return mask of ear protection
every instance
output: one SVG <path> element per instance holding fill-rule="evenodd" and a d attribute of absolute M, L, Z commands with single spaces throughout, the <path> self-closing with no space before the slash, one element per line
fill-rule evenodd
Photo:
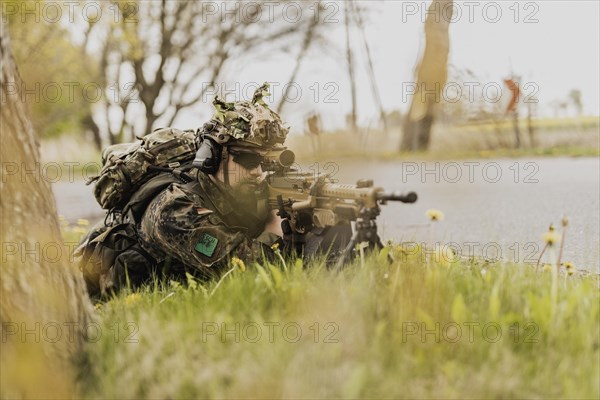
<path fill-rule="evenodd" d="M 207 174 L 215 174 L 218 170 L 219 166 L 221 162 L 222 146 L 217 143 L 208 137 L 204 137 L 197 152 L 192 165 Z"/>
<path fill-rule="evenodd" d="M 204 173 L 213 175 L 217 172 L 222 160 L 223 146 L 229 139 L 226 128 L 221 125 L 218 121 L 211 120 L 204 125 L 202 130 L 199 134 L 199 140 L 201 141 L 192 165 Z"/>

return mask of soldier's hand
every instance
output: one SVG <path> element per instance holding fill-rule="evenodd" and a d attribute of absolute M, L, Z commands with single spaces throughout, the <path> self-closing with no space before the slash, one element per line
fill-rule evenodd
<path fill-rule="evenodd" d="M 284 249 L 289 253 L 294 252 L 298 254 L 302 254 L 306 240 L 306 234 L 301 234 L 297 232 L 292 228 L 288 219 L 284 219 L 281 223 L 281 227 L 283 234 Z"/>
<path fill-rule="evenodd" d="M 268 221 L 265 226 L 264 231 L 265 232 L 269 233 L 273 233 L 281 237 L 283 236 L 282 225 L 282 218 L 277 215 L 275 210 L 274 209 L 271 213 L 270 219 Z"/>

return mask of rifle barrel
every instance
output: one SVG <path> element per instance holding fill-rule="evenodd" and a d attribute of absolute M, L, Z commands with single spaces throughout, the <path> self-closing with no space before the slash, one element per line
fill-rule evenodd
<path fill-rule="evenodd" d="M 385 202 L 388 201 L 399 201 L 405 203 L 414 203 L 417 201 L 418 197 L 416 193 L 411 191 L 411 192 L 404 194 L 398 191 L 390 192 L 377 192 L 377 200 Z"/>

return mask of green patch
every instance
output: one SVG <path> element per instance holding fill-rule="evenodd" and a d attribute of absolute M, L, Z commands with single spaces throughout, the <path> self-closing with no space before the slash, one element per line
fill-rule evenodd
<path fill-rule="evenodd" d="M 219 242 L 217 238 L 205 232 L 199 239 L 195 246 L 195 250 L 204 255 L 208 257 L 212 256 L 217 246 L 218 242 Z"/>

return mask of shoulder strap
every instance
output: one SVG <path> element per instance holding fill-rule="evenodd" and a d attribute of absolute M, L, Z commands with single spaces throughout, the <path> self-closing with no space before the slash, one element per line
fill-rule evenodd
<path fill-rule="evenodd" d="M 159 173 L 158 175 L 152 178 L 142 185 L 131 197 L 128 203 L 124 206 L 122 214 L 132 221 L 139 222 L 146 208 L 152 199 L 158 195 L 161 191 L 165 189 L 173 183 L 182 182 L 177 177 L 170 173 Z"/>

